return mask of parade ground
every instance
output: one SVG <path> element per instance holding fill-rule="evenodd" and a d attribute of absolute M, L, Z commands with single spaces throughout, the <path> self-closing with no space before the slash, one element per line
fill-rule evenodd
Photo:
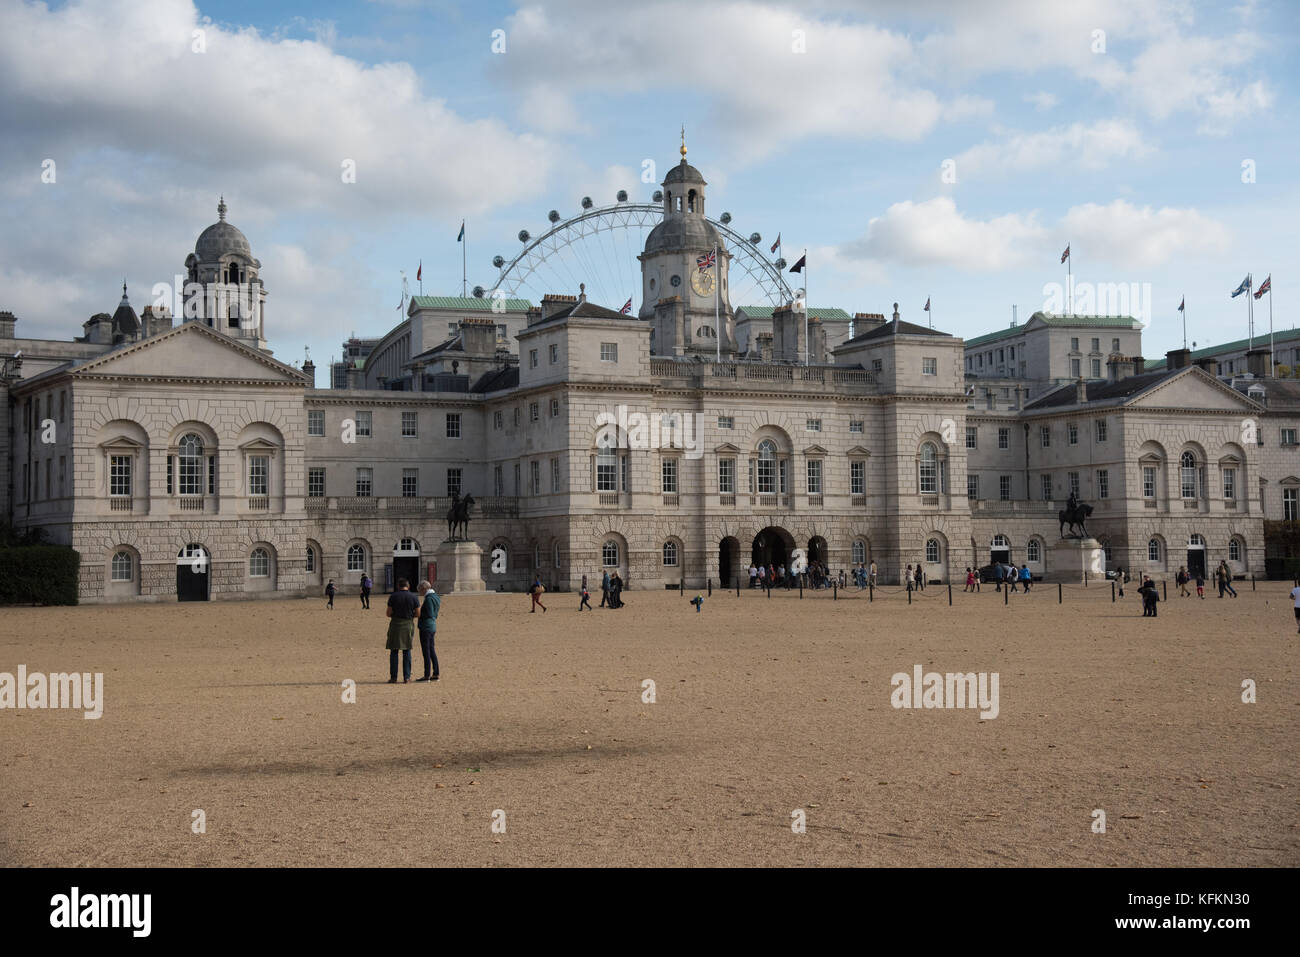
<path fill-rule="evenodd" d="M 5 609 L 0 615 L 0 673 L 103 673 L 102 716 L 88 720 L 80 709 L 0 709 L 0 863 L 9 866 L 243 865 L 258 866 L 772 865 L 1300 866 L 1300 681 L 1289 583 L 1239 583 L 1237 599 L 1167 597 L 1155 619 L 1143 618 L 1136 593 L 1112 604 L 1109 584 L 1002 596 L 989 586 L 975 596 L 932 585 L 910 605 L 896 588 L 867 594 L 714 592 L 699 612 L 678 592 L 625 591 L 625 608 L 578 613 L 575 594 L 546 594 L 547 612 L 530 613 L 526 595 L 446 596 L 437 631 L 441 681 L 389 685 L 383 595 L 366 611 L 348 594 L 329 612 L 323 599 Z M 893 675 L 911 676 L 975 673 L 996 707 L 924 707 L 919 687 L 901 699 Z"/>

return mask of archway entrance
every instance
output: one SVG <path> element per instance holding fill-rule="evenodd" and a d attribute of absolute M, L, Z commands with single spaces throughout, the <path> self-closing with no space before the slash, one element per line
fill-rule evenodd
<path fill-rule="evenodd" d="M 820 536 L 813 536 L 808 543 L 806 557 L 810 567 L 815 562 L 827 567 L 828 557 L 828 547 L 825 539 Z"/>
<path fill-rule="evenodd" d="M 420 567 L 420 551 L 418 543 L 409 538 L 402 538 L 393 549 L 393 576 L 394 588 L 397 578 L 405 578 L 413 591 L 421 580 Z"/>
<path fill-rule="evenodd" d="M 1004 535 L 998 534 L 992 540 L 990 548 L 990 563 L 1003 565 L 1010 564 L 1010 548 L 1009 541 Z"/>
<path fill-rule="evenodd" d="M 778 567 L 783 565 L 788 568 L 791 555 L 795 546 L 793 536 L 783 528 L 770 526 L 763 529 L 755 536 L 752 546 L 752 560 L 755 565 Z"/>
<path fill-rule="evenodd" d="M 202 545 L 192 543 L 182 548 L 177 556 L 176 577 L 176 588 L 178 601 L 207 601 L 209 597 L 210 556 Z"/>
<path fill-rule="evenodd" d="M 1204 576 L 1206 572 L 1206 548 L 1205 541 L 1200 534 L 1192 534 L 1189 539 L 1186 567 L 1189 574 L 1194 577 L 1198 575 Z"/>
<path fill-rule="evenodd" d="M 736 577 L 741 574 L 741 548 L 739 540 L 732 536 L 728 536 L 720 541 L 718 558 L 719 580 L 720 587 L 725 588 L 734 586 Z"/>

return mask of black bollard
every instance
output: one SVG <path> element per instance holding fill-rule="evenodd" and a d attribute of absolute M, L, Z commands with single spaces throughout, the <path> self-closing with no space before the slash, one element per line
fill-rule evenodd
<path fill-rule="evenodd" d="M 767 585 L 767 598 L 770 600 L 772 589 L 770 581 Z"/>
<path fill-rule="evenodd" d="M 838 591 L 838 587 L 836 582 L 832 582 L 833 596 L 833 600 L 837 600 Z"/>
<path fill-rule="evenodd" d="M 1115 584 L 1113 580 L 1111 583 L 1112 589 L 1112 603 L 1115 603 L 1116 598 Z"/>
<path fill-rule="evenodd" d="M 912 602 L 912 590 L 909 588 L 907 591 L 908 604 L 910 605 Z"/>
<path fill-rule="evenodd" d="M 737 597 L 740 597 L 740 581 L 738 577 L 736 577 L 735 580 L 736 593 Z"/>
<path fill-rule="evenodd" d="M 684 579 L 679 581 L 679 595 L 684 595 Z"/>
<path fill-rule="evenodd" d="M 802 576 L 800 576 L 799 581 L 799 598 L 802 599 L 803 595 L 803 583 Z"/>
<path fill-rule="evenodd" d="M 1162 600 L 1167 601 L 1167 582 L 1162 580 Z"/>
<path fill-rule="evenodd" d="M 1004 605 L 1008 604 L 1009 598 L 1008 600 L 1009 592 L 1009 587 L 1001 589 L 1004 596 Z"/>
<path fill-rule="evenodd" d="M 947 587 L 948 593 L 948 603 L 951 607 L 952 603 L 952 588 L 950 583 Z"/>
<path fill-rule="evenodd" d="M 869 583 L 869 603 L 874 602 L 874 585 L 871 583 Z"/>
<path fill-rule="evenodd" d="M 1252 573 L 1252 591 L 1256 591 L 1256 582 L 1254 573 Z"/>
<path fill-rule="evenodd" d="M 1062 604 L 1062 583 L 1058 582 L 1058 604 Z"/>
<path fill-rule="evenodd" d="M 1084 582 L 1083 580 L 1084 587 L 1088 587 L 1088 578 L 1086 568 L 1084 571 Z"/>
<path fill-rule="evenodd" d="M 707 581 L 707 594 L 710 598 L 712 594 L 712 587 L 711 576 Z"/>

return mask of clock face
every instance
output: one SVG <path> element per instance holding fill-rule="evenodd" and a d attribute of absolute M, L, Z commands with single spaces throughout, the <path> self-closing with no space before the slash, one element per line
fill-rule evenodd
<path fill-rule="evenodd" d="M 671 285 L 674 287 L 680 286 L 681 282 L 681 277 L 678 275 L 673 275 L 670 280 Z"/>
<path fill-rule="evenodd" d="M 709 270 L 698 269 L 692 273 L 691 284 L 696 293 L 701 296 L 707 296 L 712 294 L 715 282 L 712 272 Z"/>

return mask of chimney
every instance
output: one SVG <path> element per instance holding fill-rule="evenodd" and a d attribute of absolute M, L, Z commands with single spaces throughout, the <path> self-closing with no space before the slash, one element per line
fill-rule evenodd
<path fill-rule="evenodd" d="M 886 320 L 883 314 L 867 313 L 859 312 L 854 314 L 853 323 L 853 335 L 856 337 L 884 325 Z"/>
<path fill-rule="evenodd" d="M 1257 378 L 1263 378 L 1271 376 L 1270 361 L 1271 351 L 1266 348 L 1255 348 L 1246 353 L 1247 371 Z"/>
<path fill-rule="evenodd" d="M 893 305 L 893 309 L 892 320 L 897 323 L 900 320 L 899 305 L 896 301 Z"/>
<path fill-rule="evenodd" d="M 1141 356 L 1133 356 L 1132 360 L 1134 367 L 1133 375 L 1140 375 L 1144 374 L 1145 368 L 1145 359 Z"/>
<path fill-rule="evenodd" d="M 778 361 L 802 361 L 804 357 L 804 313 L 795 311 L 791 302 L 774 309 L 772 322 L 773 342 L 773 358 Z"/>
<path fill-rule="evenodd" d="M 1108 380 L 1114 382 L 1134 375 L 1135 363 L 1133 359 L 1117 354 L 1112 354 L 1107 361 Z"/>
<path fill-rule="evenodd" d="M 771 361 L 773 357 L 773 334 L 768 332 L 757 333 L 755 337 L 757 347 L 761 360 L 766 361 Z"/>
<path fill-rule="evenodd" d="M 1167 369 L 1171 371 L 1189 366 L 1191 357 L 1190 350 L 1185 348 L 1181 349 L 1171 350 L 1167 352 Z"/>
<path fill-rule="evenodd" d="M 1195 361 L 1196 365 L 1211 375 L 1217 377 L 1218 373 L 1218 360 L 1213 357 L 1203 357 Z"/>
<path fill-rule="evenodd" d="M 1087 387 L 1084 379 L 1081 376 L 1076 382 L 1076 402 L 1081 405 L 1086 404 L 1088 400 L 1087 395 Z"/>
<path fill-rule="evenodd" d="M 315 365 L 309 357 L 303 361 L 302 370 L 303 374 L 307 377 L 310 387 L 315 389 Z"/>
<path fill-rule="evenodd" d="M 1018 307 L 1013 304 L 1011 308 L 1012 308 L 1012 312 L 1011 327 L 1013 328 L 1018 325 L 1017 315 L 1017 311 Z"/>
<path fill-rule="evenodd" d="M 543 312 L 541 307 L 537 306 L 530 306 L 526 313 L 526 325 L 531 326 L 541 321 L 543 317 Z"/>
<path fill-rule="evenodd" d="M 0 311 L 0 339 L 11 339 L 15 337 L 15 327 L 16 319 L 13 313 L 9 311 Z"/>
<path fill-rule="evenodd" d="M 543 296 L 540 321 L 549 318 L 553 315 L 579 302 L 579 297 L 554 294 L 547 294 Z"/>
<path fill-rule="evenodd" d="M 477 358 L 492 358 L 496 351 L 496 324 L 492 318 L 476 318 L 463 319 L 459 326 L 463 351 L 469 356 Z"/>
<path fill-rule="evenodd" d="M 349 389 L 357 389 L 361 388 L 361 370 L 357 368 L 354 360 L 348 360 L 349 363 L 346 372 L 346 387 Z"/>

